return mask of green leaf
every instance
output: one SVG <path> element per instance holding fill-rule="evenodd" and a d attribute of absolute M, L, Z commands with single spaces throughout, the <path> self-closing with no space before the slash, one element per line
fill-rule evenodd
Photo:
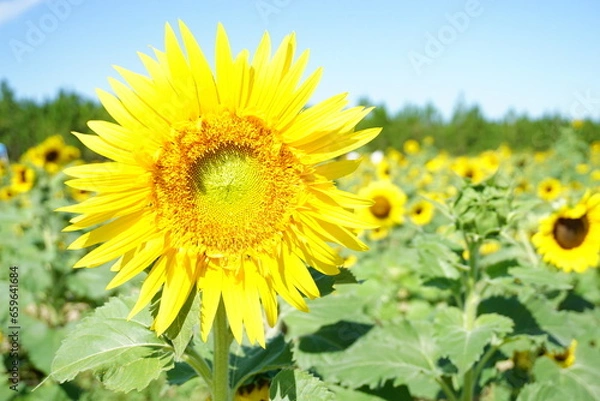
<path fill-rule="evenodd" d="M 570 393 L 566 389 L 554 386 L 548 383 L 533 383 L 526 385 L 520 393 L 516 401 L 556 401 L 575 400 Z"/>
<path fill-rule="evenodd" d="M 49 328 L 46 323 L 24 314 L 20 318 L 23 327 L 22 334 L 22 341 L 24 348 L 28 350 L 28 355 L 29 359 L 35 366 L 39 370 L 47 374 L 50 374 L 52 361 L 57 350 L 59 349 L 61 342 L 65 337 L 65 328 Z"/>
<path fill-rule="evenodd" d="M 418 272 L 422 277 L 429 278 L 441 278 L 453 280 L 458 279 L 460 275 L 458 268 L 460 264 L 458 255 L 452 251 L 451 247 L 438 236 L 419 236 L 414 242 L 414 247 L 417 247 L 420 264 Z"/>
<path fill-rule="evenodd" d="M 541 295 L 537 295 L 532 298 L 527 300 L 526 304 L 531 313 L 542 329 L 548 332 L 551 336 L 551 340 L 563 346 L 569 345 L 572 339 L 589 336 L 590 331 L 597 333 L 597 328 L 600 323 L 600 314 L 591 312 L 589 313 L 580 313 L 563 310 L 558 310 L 548 299 Z"/>
<path fill-rule="evenodd" d="M 549 358 L 545 357 L 538 358 L 534 366 L 533 371 L 537 381 L 546 387 L 550 387 L 556 392 L 562 392 L 569 395 L 564 399 L 583 401 L 597 401 L 600 397 L 600 351 L 596 347 L 592 347 L 585 343 L 577 346 L 575 353 L 575 362 L 567 368 L 563 368 L 555 362 Z"/>
<path fill-rule="evenodd" d="M 497 314 L 485 314 L 476 318 L 471 328 L 464 314 L 460 309 L 453 307 L 449 307 L 437 313 L 435 324 L 438 343 L 439 347 L 443 350 L 443 354 L 448 356 L 452 362 L 458 369 L 458 373 L 462 374 L 468 370 L 481 356 L 485 348 L 495 336 L 501 336 L 512 331 L 513 323 L 511 319 Z"/>
<path fill-rule="evenodd" d="M 325 354 L 324 362 L 314 368 L 328 381 L 338 382 L 348 387 L 357 388 L 366 385 L 372 388 L 378 387 L 390 379 L 395 387 L 405 383 L 413 394 L 412 384 L 416 381 L 420 383 L 425 379 L 430 389 L 437 391 L 436 377 L 441 375 L 441 371 L 437 368 L 436 363 L 439 357 L 439 352 L 434 340 L 432 324 L 427 321 L 419 321 L 411 322 L 403 320 L 398 322 L 393 322 L 383 327 L 376 327 L 358 340 L 343 352 L 333 352 Z"/>
<path fill-rule="evenodd" d="M 184 362 L 175 362 L 173 369 L 169 370 L 167 373 L 167 380 L 170 385 L 180 385 L 194 378 L 199 376 L 197 372 L 188 364 Z"/>
<path fill-rule="evenodd" d="M 310 272 L 320 292 L 321 296 L 324 296 L 334 291 L 334 286 L 338 284 L 356 284 L 357 280 L 353 273 L 349 269 L 345 268 L 340 268 L 340 273 L 334 276 L 326 275 L 317 271 L 313 268 L 310 268 Z"/>
<path fill-rule="evenodd" d="M 167 370 L 173 363 L 171 354 L 163 352 L 148 353 L 147 349 L 139 347 L 128 351 L 133 356 L 137 356 L 138 359 L 129 360 L 125 363 L 114 365 L 106 369 L 97 369 L 96 374 L 106 387 L 111 390 L 127 392 L 134 389 L 139 391 L 147 387 L 150 382 L 158 377 L 162 371 Z"/>
<path fill-rule="evenodd" d="M 542 289 L 546 291 L 559 290 L 567 290 L 572 288 L 572 276 L 568 274 L 558 271 L 550 271 L 546 269 L 538 268 L 514 267 L 508 269 L 508 273 L 520 281 L 524 286 L 531 286 Z"/>
<path fill-rule="evenodd" d="M 365 314 L 364 310 L 366 305 L 371 302 L 375 302 L 380 297 L 380 290 L 376 281 L 368 281 L 361 284 L 346 284 L 337 286 L 335 292 L 325 297 L 307 301 L 310 311 L 309 313 L 301 312 L 288 306 L 288 311 L 282 312 L 282 318 L 288 330 L 289 335 L 293 337 L 297 337 L 312 333 L 319 329 L 320 327 L 338 322 L 344 320 L 368 324 L 371 322 L 371 318 Z"/>
<path fill-rule="evenodd" d="M 328 390 L 323 382 L 306 372 L 297 370 L 283 370 L 275 376 L 271 384 L 270 391 L 270 398 L 274 401 L 335 401 L 334 394 Z"/>
<path fill-rule="evenodd" d="M 369 394 L 363 392 L 345 388 L 337 386 L 330 386 L 330 390 L 334 392 L 336 400 L 353 401 L 384 401 L 386 400 L 375 395 Z M 408 400 L 410 401 L 410 397 Z"/>
<path fill-rule="evenodd" d="M 366 334 L 373 326 L 358 323 L 342 321 L 331 325 L 324 326 L 314 333 L 299 338 L 295 343 L 294 358 L 299 367 L 307 370 L 314 366 L 319 366 L 326 362 L 331 352 L 338 352 L 346 349 L 350 346 L 362 336 Z"/>
<path fill-rule="evenodd" d="M 198 292 L 192 291 L 188 297 L 188 298 L 174 320 L 165 333 L 165 336 L 170 339 L 174 349 L 175 355 L 175 360 L 180 361 L 183 354 L 187 346 L 193 337 L 195 328 L 199 324 L 200 316 L 200 296 Z"/>
<path fill-rule="evenodd" d="M 292 362 L 292 355 L 289 344 L 285 342 L 283 336 L 279 335 L 268 342 L 266 348 L 258 347 L 242 347 L 240 353 L 230 356 L 230 371 L 233 375 L 232 382 L 234 389 L 245 383 L 247 379 L 256 374 L 272 370 L 284 368 L 290 366 Z"/>
<path fill-rule="evenodd" d="M 516 297 L 510 297 L 494 296 L 484 300 L 479 304 L 478 311 L 479 315 L 493 313 L 502 315 L 508 317 L 513 321 L 514 325 L 513 335 L 534 335 L 536 336 L 545 335 L 545 331 L 541 328 L 533 315 L 527 307 Z"/>
<path fill-rule="evenodd" d="M 126 392 L 143 389 L 163 371 L 168 370 L 173 366 L 173 351 L 170 345 L 148 328 L 150 319 L 149 314 L 142 313 L 130 320 L 125 319 L 135 300 L 130 297 L 125 299 L 113 298 L 105 305 L 83 320 L 66 338 L 59 349 L 52 364 L 51 377 L 60 382 L 71 380 L 80 372 L 91 370 L 112 389 Z"/>

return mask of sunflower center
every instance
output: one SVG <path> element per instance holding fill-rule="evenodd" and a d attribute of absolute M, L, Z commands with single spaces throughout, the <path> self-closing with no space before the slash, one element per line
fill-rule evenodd
<path fill-rule="evenodd" d="M 204 198 L 205 206 L 214 208 L 216 212 L 221 211 L 234 212 L 240 208 L 242 203 L 247 208 L 260 199 L 262 190 L 260 168 L 256 159 L 251 154 L 251 150 L 229 146 L 226 146 L 197 160 L 190 168 L 191 178 L 191 183 L 201 198 Z"/>
<path fill-rule="evenodd" d="M 59 157 L 59 151 L 55 150 L 57 149 L 53 149 L 51 150 L 46 152 L 45 155 L 45 160 L 47 163 L 51 163 L 56 161 Z"/>
<path fill-rule="evenodd" d="M 389 201 L 386 197 L 380 196 L 375 196 L 373 199 L 375 203 L 370 207 L 370 211 L 376 218 L 383 219 L 387 218 L 389 216 L 391 209 L 391 205 Z"/>
<path fill-rule="evenodd" d="M 201 120 L 188 123 L 176 129 L 171 140 L 165 143 L 155 165 L 154 176 L 153 198 L 156 204 L 158 227 L 169 232 L 173 247 L 190 248 L 216 258 L 239 258 L 251 249 L 261 251 L 273 246 L 273 242 L 286 228 L 303 184 L 301 176 L 305 168 L 287 147 L 278 141 L 275 134 L 263 125 L 260 119 L 249 117 L 242 118 L 226 113 L 219 115 L 204 116 Z"/>
<path fill-rule="evenodd" d="M 589 223 L 586 216 L 576 219 L 560 218 L 555 222 L 553 234 L 556 241 L 563 249 L 571 249 L 580 246 L 584 241 L 588 232 L 589 227 Z"/>

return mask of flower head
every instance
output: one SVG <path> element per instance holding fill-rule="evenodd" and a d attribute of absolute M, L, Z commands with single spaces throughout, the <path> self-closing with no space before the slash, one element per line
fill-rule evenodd
<path fill-rule="evenodd" d="M 390 181 L 374 181 L 359 191 L 359 196 L 372 200 L 372 204 L 369 208 L 361 209 L 357 212 L 364 220 L 369 221 L 373 224 L 374 228 L 380 227 L 385 228 L 391 227 L 404 221 L 404 207 L 407 198 L 404 192 Z M 379 232 L 387 232 L 387 230 L 382 230 L 378 229 Z"/>
<path fill-rule="evenodd" d="M 586 194 L 580 202 L 573 207 L 564 206 L 555 213 L 541 221 L 538 232 L 532 237 L 532 241 L 544 260 L 568 272 L 573 271 L 581 273 L 591 267 L 596 267 L 600 260 L 600 194 L 590 195 Z"/>
<path fill-rule="evenodd" d="M 62 136 L 60 135 L 55 135 L 49 137 L 40 144 L 26 151 L 21 158 L 22 161 L 30 162 L 36 166 L 45 169 L 48 173 L 53 174 L 59 171 L 62 166 L 80 157 L 80 153 L 79 149 L 73 146 L 66 145 Z"/>
<path fill-rule="evenodd" d="M 286 36 L 273 56 L 269 34 L 264 35 L 252 60 L 246 50 L 233 57 L 224 27 L 217 27 L 215 75 L 189 29 L 180 21 L 182 44 L 168 23 L 165 36 L 165 51 L 154 50 L 156 59 L 140 53 L 149 77 L 116 67 L 128 86 L 116 80 L 110 80 L 114 95 L 99 90 L 99 98 L 117 123 L 90 121 L 89 126 L 97 135 L 74 134 L 89 148 L 114 161 L 68 168 L 65 172 L 76 178 L 66 183 L 79 190 L 94 191 L 95 197 L 59 210 L 81 214 L 65 229 L 71 231 L 103 224 L 78 238 L 69 248 L 78 249 L 103 243 L 78 261 L 74 267 L 95 267 L 117 258 L 112 270 L 118 272 L 108 287 L 119 286 L 151 266 L 131 316 L 144 308 L 161 289 L 160 303 L 153 327 L 160 335 L 170 326 L 192 291 L 202 292 L 201 335 L 206 341 L 219 303 L 223 301 L 233 335 L 240 343 L 244 330 L 250 341 L 264 345 L 263 309 L 270 326 L 277 320 L 277 294 L 300 310 L 307 310 L 305 299 L 319 297 L 319 292 L 306 266 L 311 266 L 326 274 L 336 274 L 344 261 L 331 246 L 341 245 L 359 251 L 367 248 L 353 233 L 371 225 L 354 214 L 353 209 L 370 207 L 370 201 L 337 189 L 332 181 L 353 171 L 359 162 L 330 160 L 361 146 L 377 135 L 380 129 L 353 130 L 356 124 L 371 110 L 361 107 L 347 108 L 346 94 L 338 95 L 310 107 L 305 106 L 320 79 L 320 68 L 301 82 L 308 60 L 308 50 L 295 59 L 295 35 Z"/>

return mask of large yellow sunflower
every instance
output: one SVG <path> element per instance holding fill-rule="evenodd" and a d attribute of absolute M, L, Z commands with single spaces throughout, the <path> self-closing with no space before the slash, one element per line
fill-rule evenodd
<path fill-rule="evenodd" d="M 575 207 L 564 206 L 555 213 L 541 221 L 539 230 L 532 238 L 533 243 L 544 260 L 568 272 L 573 271 L 581 273 L 589 268 L 598 266 L 600 259 L 600 193 L 591 196 L 587 194 Z"/>
<path fill-rule="evenodd" d="M 312 299 L 320 295 L 306 265 L 332 276 L 344 262 L 332 246 L 338 244 L 359 251 L 367 248 L 353 233 L 371 226 L 353 213 L 353 209 L 370 206 L 370 201 L 336 189 L 332 180 L 354 171 L 358 161 L 329 161 L 366 143 L 379 134 L 380 128 L 353 131 L 356 124 L 371 110 L 363 107 L 346 108 L 346 94 L 337 95 L 313 106 L 305 107 L 321 76 L 320 68 L 301 82 L 308 60 L 308 50 L 294 60 L 296 43 L 294 34 L 287 36 L 272 56 L 270 37 L 265 33 L 251 61 L 247 49 L 233 57 L 224 27 L 217 27 L 215 75 L 189 29 L 180 21 L 181 45 L 170 25 L 166 24 L 165 51 L 154 50 L 155 58 L 140 53 L 149 77 L 116 67 L 128 86 L 112 78 L 110 82 L 115 95 L 99 90 L 99 99 L 117 122 L 91 121 L 88 125 L 97 135 L 75 134 L 86 146 L 114 162 L 71 167 L 64 172 L 76 178 L 66 183 L 77 189 L 96 192 L 94 198 L 59 210 L 79 214 L 65 230 L 74 231 L 105 223 L 78 238 L 69 248 L 78 249 L 102 243 L 77 262 L 75 267 L 94 267 L 118 258 L 111 270 L 118 272 L 108 287 L 117 287 L 152 265 L 131 316 L 141 311 L 162 288 L 159 308 L 152 328 L 160 335 L 171 325 L 192 290 L 202 292 L 201 335 L 206 340 L 219 304 L 222 299 L 234 337 L 240 343 L 245 330 L 249 340 L 264 345 L 263 308 L 270 326 L 277 320 L 277 294 L 300 310 L 308 310 L 303 295 Z"/>

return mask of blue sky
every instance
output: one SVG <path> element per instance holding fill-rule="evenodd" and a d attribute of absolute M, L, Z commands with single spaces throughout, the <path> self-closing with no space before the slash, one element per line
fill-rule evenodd
<path fill-rule="evenodd" d="M 486 116 L 499 119 L 510 109 L 533 116 L 556 111 L 569 118 L 600 118 L 600 23 L 600 2 L 595 0 L 530 2 L 489 0 L 370 1 L 298 0 L 127 0 L 0 0 L 0 79 L 6 79 L 21 98 L 44 99 L 54 97 L 59 88 L 70 89 L 95 99 L 95 88 L 109 89 L 107 77 L 117 75 L 111 66 L 115 64 L 143 73 L 136 51 L 148 52 L 150 45 L 163 50 L 164 22 L 175 24 L 179 18 L 184 20 L 212 60 L 217 22 L 222 22 L 227 30 L 234 51 L 255 48 L 263 32 L 268 29 L 275 43 L 291 31 L 296 31 L 299 49 L 311 48 L 310 70 L 323 65 L 324 75 L 312 102 L 347 91 L 352 102 L 366 96 L 375 104 L 385 103 L 392 112 L 408 103 L 420 105 L 431 102 L 448 117 L 460 97 L 468 104 L 480 104 Z"/>

